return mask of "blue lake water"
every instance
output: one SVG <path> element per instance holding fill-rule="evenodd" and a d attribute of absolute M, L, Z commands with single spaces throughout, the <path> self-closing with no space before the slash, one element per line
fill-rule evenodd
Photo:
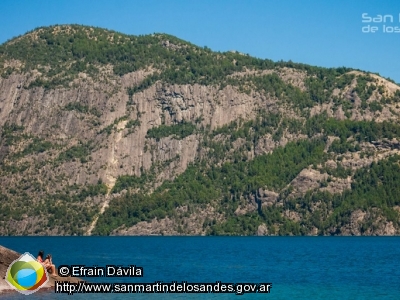
<path fill-rule="evenodd" d="M 0 296 L 0 298 L 15 299 L 83 299 L 91 298 L 102 299 L 288 299 L 400 299 L 400 237 L 0 237 L 0 245 L 13 249 L 21 253 L 29 252 L 36 256 L 40 248 L 53 255 L 53 262 L 57 265 L 81 265 L 105 267 L 112 264 L 125 266 L 134 265 L 142 267 L 144 273 L 142 278 L 112 278 L 108 277 L 96 278 L 85 278 L 91 282 L 117 282 L 136 283 L 141 282 L 152 283 L 158 281 L 166 282 L 213 283 L 220 281 L 224 283 L 273 283 L 269 294 L 134 294 L 56 294 L 52 292 L 40 292 L 27 296 L 16 293 Z"/>

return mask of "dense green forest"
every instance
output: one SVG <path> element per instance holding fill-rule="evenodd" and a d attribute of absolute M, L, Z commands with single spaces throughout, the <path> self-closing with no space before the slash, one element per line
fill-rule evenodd
<path fill-rule="evenodd" d="M 204 164 L 190 166 L 185 172 L 172 182 L 166 182 L 151 195 L 137 194 L 132 195 L 128 193 L 125 197 L 113 202 L 111 207 L 100 219 L 96 230 L 97 234 L 109 234 L 111 230 L 123 224 L 130 226 L 140 221 L 150 220 L 155 217 L 162 218 L 168 215 L 173 215 L 175 207 L 183 205 L 200 204 L 206 204 L 219 198 L 223 198 L 221 209 L 232 217 L 242 195 L 255 194 L 257 189 L 261 186 L 267 186 L 273 189 L 278 189 L 289 183 L 301 169 L 312 163 L 317 163 L 323 160 L 323 142 L 319 140 L 311 141 L 304 141 L 291 144 L 277 150 L 271 155 L 260 156 L 249 162 L 226 163 L 219 167 L 206 168 Z M 275 173 L 277 169 L 281 170 L 280 174 Z M 244 232 L 236 232 L 241 235 Z"/>
<path fill-rule="evenodd" d="M 271 233 L 285 234 L 308 234 L 313 225 L 320 229 L 320 234 L 325 234 L 335 221 L 339 221 L 344 224 L 341 218 L 346 217 L 348 222 L 349 214 L 356 208 L 367 209 L 363 194 L 368 194 L 365 190 L 371 182 L 358 183 L 360 176 L 374 172 L 367 168 L 354 173 L 355 183 L 352 190 L 341 195 L 334 195 L 324 192 L 310 193 L 301 199 L 286 201 L 288 191 L 284 189 L 300 171 L 310 165 L 320 164 L 333 157 L 334 153 L 340 154 L 349 151 L 360 151 L 358 143 L 346 141 L 351 136 L 356 141 L 372 141 L 384 138 L 400 137 L 400 126 L 395 124 L 358 121 L 339 121 L 322 114 L 308 120 L 303 124 L 292 123 L 276 114 L 269 115 L 264 112 L 253 121 L 246 122 L 239 126 L 236 122 L 220 128 L 209 134 L 209 140 L 204 141 L 204 146 L 212 149 L 207 160 L 192 165 L 172 182 L 165 182 L 151 195 L 144 193 L 146 182 L 153 180 L 155 175 L 145 174 L 140 177 L 130 176 L 123 176 L 118 179 L 114 189 L 115 193 L 127 188 L 128 194 L 110 203 L 110 208 L 100 217 L 95 234 L 108 234 L 123 224 L 129 227 L 141 221 L 148 221 L 154 218 L 160 219 L 176 214 L 175 208 L 183 205 L 192 206 L 203 205 L 221 199 L 220 211 L 226 213 L 227 221 L 217 225 L 215 220 L 207 220 L 208 234 L 231 234 L 246 235 L 254 233 L 261 223 L 267 224 Z M 250 143 L 249 148 L 254 147 L 253 143 L 266 133 L 278 132 L 283 127 L 281 131 L 289 129 L 306 134 L 311 137 L 321 133 L 338 137 L 330 147 L 331 154 L 323 153 L 327 138 L 306 140 L 288 144 L 284 147 L 278 148 L 271 154 L 258 156 L 249 162 L 239 150 L 231 156 L 231 161 L 225 163 L 220 167 L 215 166 L 215 162 L 228 158 L 227 153 L 232 147 L 232 142 L 239 138 L 244 138 Z M 280 207 L 269 207 L 245 216 L 237 217 L 234 213 L 240 203 L 250 196 L 256 196 L 260 186 L 281 193 L 280 198 L 284 205 Z M 371 169 L 383 164 L 391 167 L 378 172 L 390 172 L 386 175 L 389 182 L 382 181 L 378 190 L 389 188 L 393 191 L 400 188 L 397 184 L 392 186 L 395 174 L 391 174 L 399 167 L 394 162 L 400 158 L 395 157 L 378 164 L 372 164 Z M 327 209 L 334 209 L 336 220 L 333 216 L 317 219 L 307 214 L 310 204 L 318 199 L 323 201 Z M 398 218 L 393 219 L 396 214 L 391 208 L 398 202 L 388 200 L 396 194 L 388 194 L 385 201 L 380 203 L 379 192 L 374 192 L 375 196 L 369 195 L 369 201 L 376 201 L 388 219 L 398 222 Z M 281 214 L 286 208 L 300 209 L 308 217 L 301 223 L 285 220 Z M 336 169 L 324 169 L 329 175 L 344 178 L 353 174 L 352 170 L 342 168 L 340 163 Z M 231 136 L 226 143 L 213 143 L 211 137 L 222 134 Z M 142 192 L 132 194 L 129 188 L 142 189 Z M 277 233 L 274 225 L 283 222 L 283 226 Z M 345 199 L 350 199 L 351 207 Z M 384 203 L 389 201 L 389 206 Z"/>
<path fill-rule="evenodd" d="M 37 67 L 49 81 L 43 76 L 30 84 L 30 87 L 41 86 L 48 88 L 59 86 L 71 81 L 80 72 L 86 72 L 94 76 L 100 72 L 99 67 L 109 64 L 113 64 L 113 70 L 116 75 L 122 75 L 151 66 L 161 71 L 149 77 L 138 86 L 132 88 L 131 93 L 141 90 L 149 86 L 157 80 L 162 80 L 168 83 L 187 84 L 197 83 L 206 85 L 233 83 L 226 76 L 238 71 L 242 71 L 246 68 L 258 70 L 273 69 L 277 67 L 288 67 L 306 71 L 311 76 L 315 75 L 318 79 L 311 79 L 308 85 L 318 88 L 333 88 L 336 84 L 334 78 L 351 70 L 347 68 L 328 69 L 290 62 L 276 62 L 266 59 L 259 59 L 236 52 L 215 53 L 206 47 L 199 47 L 167 34 L 157 34 L 141 36 L 124 35 L 120 33 L 99 28 L 71 25 L 58 27 L 45 27 L 36 29 L 24 36 L 16 38 L 0 46 L 0 63 L 7 59 L 17 59 L 25 63 L 22 71 L 29 71 Z M 271 81 L 267 75 L 268 86 L 273 87 L 281 83 L 276 77 Z M 265 80 L 255 78 L 255 84 L 261 88 L 265 88 Z M 2 77 L 7 77 L 13 69 L 6 68 Z M 321 86 L 319 79 L 325 80 Z M 166 46 L 166 40 L 171 47 Z M 36 51 L 26 51 L 32 48 Z M 341 81 L 346 81 L 347 77 Z"/>

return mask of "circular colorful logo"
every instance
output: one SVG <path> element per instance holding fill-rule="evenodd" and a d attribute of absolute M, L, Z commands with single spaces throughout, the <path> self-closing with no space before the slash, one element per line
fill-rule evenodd
<path fill-rule="evenodd" d="M 5 278 L 9 285 L 21 293 L 27 295 L 31 294 L 39 290 L 42 286 L 48 282 L 49 278 L 46 270 L 30 253 L 27 252 L 22 255 L 9 266 Z"/>

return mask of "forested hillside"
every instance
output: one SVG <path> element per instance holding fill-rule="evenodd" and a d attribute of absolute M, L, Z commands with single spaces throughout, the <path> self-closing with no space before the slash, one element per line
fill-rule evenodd
<path fill-rule="evenodd" d="M 349 67 L 327 69 L 298 63 L 259 59 L 237 52 L 214 52 L 206 47 L 200 47 L 166 34 L 133 36 L 99 28 L 74 25 L 63 25 L 36 29 L 0 45 L 0 235 L 140 235 L 144 234 L 181 235 L 394 235 L 400 233 L 400 155 L 400 87 L 390 79 Z"/>

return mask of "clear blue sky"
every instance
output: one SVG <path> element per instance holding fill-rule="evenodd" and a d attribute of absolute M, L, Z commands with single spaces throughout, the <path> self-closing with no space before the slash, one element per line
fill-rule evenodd
<path fill-rule="evenodd" d="M 394 0 L 357 1 L 341 0 L 330 1 L 318 0 L 150 0 L 143 1 L 127 0 L 0 0 L 0 43 L 38 27 L 59 24 L 79 24 L 96 26 L 136 35 L 158 32 L 171 34 L 200 46 L 207 46 L 215 51 L 236 50 L 256 57 L 277 60 L 288 60 L 320 66 L 331 67 L 346 66 L 379 73 L 400 83 L 400 33 L 383 33 L 383 25 L 400 28 L 400 1 Z M 392 15 L 394 20 L 388 23 L 362 23 L 363 12 L 372 17 L 379 15 Z M 377 33 L 362 33 L 362 26 L 377 26 Z"/>

